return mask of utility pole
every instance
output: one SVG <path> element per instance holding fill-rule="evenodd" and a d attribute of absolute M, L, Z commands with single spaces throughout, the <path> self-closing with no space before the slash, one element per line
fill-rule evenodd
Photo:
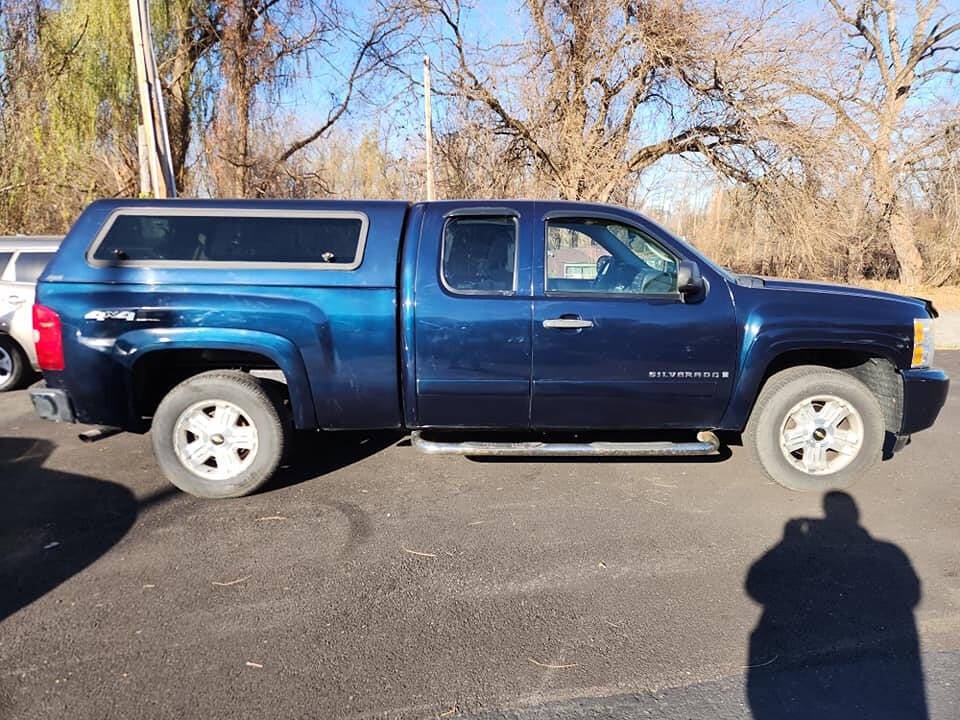
<path fill-rule="evenodd" d="M 141 114 L 141 124 L 138 128 L 138 146 L 140 163 L 141 193 L 149 194 L 156 198 L 176 197 L 176 192 L 164 106 L 154 50 L 147 0 L 129 0 L 135 65 Z"/>
<path fill-rule="evenodd" d="M 434 182 L 433 149 L 432 116 L 430 71 L 430 56 L 424 55 L 424 94 L 426 152 L 426 198 L 429 202 L 435 199 Z"/>

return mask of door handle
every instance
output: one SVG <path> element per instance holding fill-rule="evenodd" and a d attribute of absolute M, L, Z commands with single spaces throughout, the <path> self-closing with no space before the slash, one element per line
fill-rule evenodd
<path fill-rule="evenodd" d="M 19 305 L 24 304 L 25 300 L 19 296 L 15 295 L 11 295 L 6 298 L 7 302 L 12 305 Z"/>
<path fill-rule="evenodd" d="M 544 328 L 565 329 L 580 329 L 594 327 L 593 321 L 574 318 L 560 317 L 562 318 L 547 319 L 543 321 L 542 325 Z"/>

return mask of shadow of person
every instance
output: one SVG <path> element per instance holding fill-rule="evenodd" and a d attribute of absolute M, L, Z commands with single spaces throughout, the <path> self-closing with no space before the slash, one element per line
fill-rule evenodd
<path fill-rule="evenodd" d="M 920 582 L 906 554 L 895 544 L 875 540 L 860 523 L 857 505 L 849 494 L 833 491 L 823 497 L 823 519 L 794 518 L 786 523 L 782 540 L 752 565 L 744 585 L 749 596 L 763 606 L 763 613 L 749 640 L 747 697 L 754 719 L 816 718 L 820 720 L 893 719 L 902 720 L 928 718 L 918 637 L 913 612 L 921 596 Z"/>
<path fill-rule="evenodd" d="M 42 467 L 54 446 L 48 440 L 0 437 L 0 621 L 39 598 L 88 566 L 105 553 L 125 535 L 136 519 L 139 509 L 159 499 L 159 495 L 140 503 L 127 488 L 115 483 Z"/>

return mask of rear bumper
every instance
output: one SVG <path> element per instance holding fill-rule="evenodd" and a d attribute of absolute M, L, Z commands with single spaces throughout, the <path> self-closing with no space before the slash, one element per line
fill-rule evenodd
<path fill-rule="evenodd" d="M 72 404 L 66 392 L 60 389 L 48 388 L 45 383 L 41 382 L 30 388 L 29 393 L 37 415 L 43 419 L 55 422 L 76 422 Z"/>
<path fill-rule="evenodd" d="M 932 426 L 945 402 L 949 387 L 949 379 L 944 371 L 937 369 L 915 369 L 902 371 L 903 383 L 903 406 L 901 434 L 905 435 L 925 429 Z"/>

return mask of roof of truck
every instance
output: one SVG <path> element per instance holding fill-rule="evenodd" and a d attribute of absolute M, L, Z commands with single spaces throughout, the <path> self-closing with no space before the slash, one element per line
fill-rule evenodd
<path fill-rule="evenodd" d="M 238 198 L 174 198 L 162 199 L 140 198 L 113 198 L 94 201 L 91 206 L 110 208 L 149 207 L 214 207 L 218 208 L 231 207 L 243 208 L 254 207 L 294 209 L 298 208 L 311 209 L 336 206 L 409 206 L 412 202 L 405 200 L 308 199 L 285 199 L 263 198 L 258 199 Z"/>

